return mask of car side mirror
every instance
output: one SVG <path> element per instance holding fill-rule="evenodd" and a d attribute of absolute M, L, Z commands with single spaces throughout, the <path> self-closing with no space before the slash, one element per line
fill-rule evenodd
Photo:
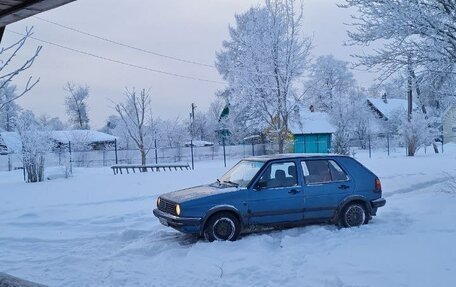
<path fill-rule="evenodd" d="M 260 190 L 267 187 L 267 181 L 259 181 L 256 185 L 255 189 L 258 190 Z"/>

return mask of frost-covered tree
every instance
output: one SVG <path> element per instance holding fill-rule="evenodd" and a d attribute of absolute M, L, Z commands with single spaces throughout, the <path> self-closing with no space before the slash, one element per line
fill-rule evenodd
<path fill-rule="evenodd" d="M 116 105 L 115 108 L 122 121 L 127 132 L 130 138 L 135 144 L 139 151 L 141 156 L 141 164 L 145 166 L 147 155 L 153 146 L 153 139 L 155 132 L 152 114 L 152 107 L 150 97 L 150 92 L 143 89 L 138 94 L 135 89 L 130 90 L 126 88 L 124 102 Z"/>
<path fill-rule="evenodd" d="M 243 115 L 246 121 L 248 121 L 259 130 L 268 129 L 274 133 L 278 141 L 280 153 L 284 151 L 284 144 L 287 138 L 288 124 L 289 117 L 293 110 L 294 100 L 297 95 L 295 84 L 297 80 L 303 73 L 308 62 L 311 45 L 310 39 L 302 37 L 302 7 L 296 0 L 266 0 L 264 6 L 251 8 L 247 12 L 235 16 L 236 21 L 235 26 L 229 28 L 230 39 L 223 42 L 223 49 L 217 53 L 216 65 L 219 72 L 228 83 L 230 94 L 230 102 L 232 109 Z"/>
<path fill-rule="evenodd" d="M 159 140 L 161 146 L 171 148 L 182 147 L 187 140 L 189 136 L 189 132 L 187 126 L 180 118 L 177 118 L 172 120 L 158 120 L 157 127 L 157 137 Z"/>
<path fill-rule="evenodd" d="M 38 120 L 41 125 L 51 131 L 55 131 L 64 130 L 68 127 L 57 117 L 51 117 L 48 115 L 44 114 L 40 116 L 39 116 Z"/>
<path fill-rule="evenodd" d="M 25 111 L 21 113 L 16 126 L 16 129 L 20 136 L 22 143 L 22 157 L 23 163 L 27 176 L 27 182 L 40 182 L 44 180 L 44 171 L 46 154 L 52 149 L 52 143 L 49 132 L 44 126 L 39 123 L 32 111 Z"/>
<path fill-rule="evenodd" d="M 15 103 L 14 99 L 17 98 L 16 86 L 6 83 L 0 90 L 0 103 L 5 103 L 0 111 L 0 129 L 10 132 L 14 130 L 17 122 L 18 115 L 21 110 L 20 106 Z"/>
<path fill-rule="evenodd" d="M 403 0 L 397 1 L 369 0 L 345 0 L 345 4 L 340 7 L 352 8 L 357 12 L 351 17 L 355 20 L 352 24 L 354 29 L 348 33 L 352 44 L 369 45 L 373 43 L 382 43 L 382 48 L 375 49 L 373 53 L 358 56 L 360 63 L 370 68 L 377 67 L 383 72 L 383 76 L 387 77 L 400 69 L 407 69 L 410 62 L 416 67 L 435 62 L 439 62 L 442 69 L 446 66 L 452 66 L 456 59 L 456 24 L 454 17 L 456 10 L 456 2 L 445 0 L 419 0 L 407 1 Z"/>
<path fill-rule="evenodd" d="M 89 95 L 89 87 L 75 84 L 68 82 L 64 90 L 68 93 L 65 99 L 66 110 L 68 114 L 70 123 L 74 129 L 89 129 L 89 120 L 87 108 L 87 99 Z"/>
<path fill-rule="evenodd" d="M 243 143 L 243 139 L 248 136 L 262 134 L 268 126 L 261 124 L 260 125 L 257 119 L 252 119 L 250 114 L 245 112 L 246 104 L 243 108 L 242 104 L 236 105 L 230 105 L 231 102 L 236 102 L 232 99 L 235 98 L 232 90 L 228 89 L 217 94 L 218 98 L 222 99 L 218 115 L 214 114 L 212 115 L 217 119 L 216 128 L 216 138 L 221 144 L 222 140 L 222 130 L 228 130 L 228 137 L 225 138 L 225 142 L 236 144 Z M 228 115 L 221 116 L 223 110 L 228 110 Z"/>
<path fill-rule="evenodd" d="M 32 28 L 27 28 L 25 34 L 20 39 L 8 46 L 0 49 L 0 90 L 2 90 L 9 85 L 10 85 L 14 78 L 30 68 L 41 51 L 42 46 L 38 46 L 32 55 L 18 66 L 12 67 L 12 63 L 15 62 L 20 51 L 24 46 L 28 39 L 33 35 Z M 28 92 L 39 82 L 39 78 L 35 79 L 29 77 L 23 89 L 19 91 L 15 91 L 14 96 L 7 98 L 0 98 L 0 114 L 7 105 L 23 96 Z"/>
<path fill-rule="evenodd" d="M 334 143 L 337 147 L 334 152 L 341 153 L 348 153 L 349 140 L 352 138 L 357 138 L 364 149 L 370 133 L 370 113 L 366 104 L 366 93 L 356 86 L 356 82 L 351 72 L 348 67 L 348 63 L 337 59 L 330 55 L 318 57 L 311 67 L 311 72 L 308 79 L 303 86 L 307 95 L 304 101 L 308 106 L 312 106 L 316 111 L 320 111 L 328 113 L 333 124 L 337 129 L 334 139 Z"/>
<path fill-rule="evenodd" d="M 315 63 L 312 64 L 310 78 L 306 83 L 306 87 L 311 98 L 310 100 L 312 105 L 318 110 L 328 112 L 332 110 L 339 100 L 341 98 L 348 97 L 349 94 L 353 92 L 355 81 L 352 74 L 348 68 L 348 63 L 340 60 L 335 59 L 333 55 L 328 55 L 324 56 L 321 56 L 316 59 Z"/>
<path fill-rule="evenodd" d="M 387 1 L 373 0 L 345 0 L 346 4 L 340 6 L 356 9 L 358 14 L 353 16 L 354 21 L 353 25 L 354 29 L 348 33 L 352 44 L 368 45 L 373 44 L 381 44 L 382 48 L 375 49 L 373 53 L 357 56 L 360 64 L 370 69 L 374 69 L 381 73 L 380 78 L 384 80 L 398 73 L 406 73 L 407 93 L 410 105 L 413 97 L 416 99 L 415 103 L 419 105 L 423 114 L 428 118 L 428 105 L 433 102 L 435 106 L 439 106 L 442 102 L 432 100 L 433 93 L 424 93 L 423 82 L 429 72 L 432 76 L 426 84 L 433 83 L 434 75 L 454 73 L 456 56 L 456 24 L 454 17 L 456 10 L 456 2 L 444 0 Z M 412 109 L 408 109 L 408 120 L 413 121 Z M 414 150 L 413 143 L 409 142 L 409 152 Z M 435 143 L 434 150 L 438 152 Z"/>

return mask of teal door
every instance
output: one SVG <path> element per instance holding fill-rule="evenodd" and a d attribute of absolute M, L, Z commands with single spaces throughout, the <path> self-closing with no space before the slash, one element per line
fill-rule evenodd
<path fill-rule="evenodd" d="M 331 140 L 331 134 L 306 134 L 304 135 L 295 135 L 294 146 L 294 153 L 329 153 Z"/>

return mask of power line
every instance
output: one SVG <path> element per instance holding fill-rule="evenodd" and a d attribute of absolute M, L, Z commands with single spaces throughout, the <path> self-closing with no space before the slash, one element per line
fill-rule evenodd
<path fill-rule="evenodd" d="M 184 59 L 166 55 L 155 52 L 141 48 L 126 44 L 113 40 L 109 39 L 105 37 L 93 34 L 68 26 L 49 20 L 36 16 L 32 16 L 32 17 L 44 22 L 78 33 L 94 38 L 113 44 L 131 49 L 145 53 L 154 55 L 156 56 L 174 60 L 177 61 L 184 62 L 184 63 L 197 65 L 215 69 L 215 66 L 199 62 Z M 275 75 L 259 73 L 248 73 L 250 74 L 260 76 L 264 76 L 275 77 Z"/>
<path fill-rule="evenodd" d="M 131 67 L 135 68 L 149 71 L 166 75 L 171 76 L 183 78 L 193 80 L 218 84 L 225 84 L 224 82 L 195 77 L 178 74 L 155 69 L 126 62 L 98 55 L 88 52 L 80 50 L 59 44 L 37 38 L 32 36 L 28 36 L 29 38 L 34 40 L 40 42 L 54 46 L 67 50 L 88 56 L 93 57 L 98 59 Z M 11 33 L 22 36 L 26 36 L 25 34 L 16 32 L 9 29 L 5 30 Z"/>
<path fill-rule="evenodd" d="M 186 63 L 188 64 L 192 64 L 211 68 L 215 68 L 215 66 L 195 61 L 189 60 L 184 59 L 163 54 L 152 51 L 134 46 L 126 44 L 100 36 L 84 31 L 68 26 L 42 18 L 37 16 L 33 16 L 33 18 L 71 31 L 78 33 L 107 42 L 113 44 L 120 46 L 138 51 L 156 56 L 173 60 Z"/>

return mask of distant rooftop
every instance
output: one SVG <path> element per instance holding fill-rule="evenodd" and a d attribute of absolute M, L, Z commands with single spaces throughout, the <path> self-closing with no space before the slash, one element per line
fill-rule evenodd
<path fill-rule="evenodd" d="M 91 130 L 70 130 L 68 131 L 54 131 L 50 132 L 51 138 L 56 141 L 62 143 L 66 143 L 70 142 L 75 143 L 86 143 L 109 142 L 114 142 L 116 139 L 116 137 L 108 134 L 97 131 Z"/>
<path fill-rule="evenodd" d="M 408 108 L 408 101 L 404 99 L 392 99 L 388 98 L 385 103 L 384 99 L 376 98 L 367 98 L 368 104 L 370 103 L 372 109 L 373 108 L 378 113 L 380 118 L 387 118 L 385 119 L 391 118 L 396 112 L 401 111 L 407 112 Z M 415 109 L 418 107 L 413 103 L 412 108 Z"/>
<path fill-rule="evenodd" d="M 116 140 L 115 136 L 92 130 L 71 130 L 69 131 L 53 131 L 49 132 L 50 139 L 58 143 L 63 144 L 73 143 L 84 144 L 111 143 L 112 143 Z M 0 132 L 0 142 L 3 142 L 9 152 L 21 153 L 22 148 L 22 141 L 20 135 L 16 132 Z"/>

